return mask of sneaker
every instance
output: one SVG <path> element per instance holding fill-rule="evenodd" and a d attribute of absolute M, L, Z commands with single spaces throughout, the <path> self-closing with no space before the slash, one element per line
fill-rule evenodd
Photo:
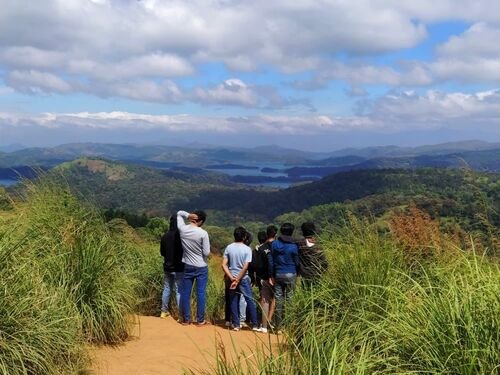
<path fill-rule="evenodd" d="M 231 327 L 231 322 L 230 321 L 226 321 L 224 325 L 226 326 L 224 327 Z"/>
<path fill-rule="evenodd" d="M 260 332 L 264 333 L 268 333 L 268 329 L 264 327 L 261 327 L 260 330 Z"/>
<path fill-rule="evenodd" d="M 233 326 L 232 331 L 239 331 L 242 329 L 239 327 L 234 327 Z"/>
<path fill-rule="evenodd" d="M 204 325 L 209 325 L 208 321 L 204 320 L 201 322 L 199 322 L 195 323 L 197 327 L 206 326 Z"/>
<path fill-rule="evenodd" d="M 254 332 L 263 332 L 262 329 L 263 328 L 257 327 L 253 327 L 252 330 Z"/>
<path fill-rule="evenodd" d="M 240 324 L 241 327 L 244 328 L 248 328 L 248 326 L 246 322 L 245 321 L 241 321 Z"/>
<path fill-rule="evenodd" d="M 160 317 L 161 319 L 165 319 L 170 316 L 169 312 L 161 312 Z"/>

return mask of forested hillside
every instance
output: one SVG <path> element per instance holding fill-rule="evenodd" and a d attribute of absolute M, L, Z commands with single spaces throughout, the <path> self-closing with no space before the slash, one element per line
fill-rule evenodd
<path fill-rule="evenodd" d="M 209 211 L 209 224 L 230 227 L 238 223 L 254 222 L 252 228 L 258 228 L 257 222 L 265 223 L 288 220 L 298 224 L 305 220 L 312 220 L 322 225 L 334 223 L 344 218 L 348 212 L 358 217 L 380 222 L 381 228 L 387 227 L 387 219 L 413 205 L 431 218 L 439 221 L 441 229 L 462 238 L 469 233 L 475 233 L 478 238 L 498 238 L 500 225 L 500 175 L 479 173 L 468 170 L 430 168 L 411 170 L 395 169 L 350 171 L 326 177 L 319 181 L 283 190 L 267 190 L 251 188 L 232 183 L 227 176 L 196 169 L 161 170 L 94 159 L 79 159 L 54 169 L 49 174 L 68 183 L 76 194 L 104 209 L 108 218 L 117 217 L 126 218 L 132 226 L 145 226 L 149 217 L 170 215 L 179 209 L 190 210 L 200 208 Z"/>
<path fill-rule="evenodd" d="M 326 177 L 319 181 L 275 192 L 259 192 L 248 190 L 233 190 L 229 191 L 211 190 L 203 191 L 198 198 L 190 200 L 191 206 L 204 207 L 245 216 L 253 216 L 269 219 L 286 212 L 303 210 L 312 206 L 329 203 L 351 201 L 374 195 L 381 195 L 381 200 L 373 199 L 375 208 L 381 205 L 391 206 L 399 201 L 411 199 L 421 202 L 422 206 L 436 206 L 436 214 L 445 214 L 450 213 L 464 215 L 475 212 L 470 205 L 482 204 L 486 206 L 496 207 L 497 213 L 500 195 L 499 176 L 495 174 L 479 174 L 471 171 L 425 168 L 427 169 L 407 170 L 390 169 L 384 170 L 362 170 L 341 173 Z"/>
<path fill-rule="evenodd" d="M 145 213 L 149 215 L 167 215 L 176 207 L 187 205 L 190 200 L 195 198 L 204 190 L 210 191 L 216 189 L 222 191 L 235 189 L 236 187 L 225 175 L 203 171 L 204 170 L 182 168 L 178 169 L 162 170 L 107 161 L 100 159 L 90 159 L 84 158 L 63 164 L 51 170 L 48 174 L 57 179 L 62 179 L 70 185 L 74 192 L 83 198 L 94 202 L 102 208 L 125 209 L 132 212 Z"/>

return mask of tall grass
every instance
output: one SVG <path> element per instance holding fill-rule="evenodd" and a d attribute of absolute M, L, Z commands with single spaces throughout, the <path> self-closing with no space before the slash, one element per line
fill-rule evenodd
<path fill-rule="evenodd" d="M 299 284 L 293 300 L 287 307 L 283 343 L 271 358 L 263 353 L 257 354 L 247 373 L 272 374 L 418 374 L 497 374 L 500 370 L 500 270 L 498 264 L 470 253 L 456 251 L 454 257 L 435 258 L 433 262 L 422 263 L 420 271 L 415 269 L 415 264 L 408 265 L 402 250 L 395 246 L 388 237 L 381 235 L 371 226 L 354 221 L 351 226 L 324 237 L 323 244 L 331 264 L 328 272 L 312 289 Z M 220 355 L 217 364 L 211 371 L 215 374 L 244 374 L 241 368 L 248 369 L 249 364 L 227 359 Z"/>
<path fill-rule="evenodd" d="M 142 249 L 140 243 L 106 225 L 97 210 L 87 203 L 79 201 L 64 185 L 43 178 L 34 183 L 26 182 L 22 197 L 17 198 L 15 209 L 3 217 L 0 232 L 0 374 L 69 374 L 79 372 L 87 363 L 84 347 L 86 343 L 119 343 L 128 336 L 132 314 L 148 299 L 144 285 L 146 280 L 151 277 L 153 264 L 158 261 L 159 255 L 152 257 L 148 248 Z"/>
<path fill-rule="evenodd" d="M 97 211 L 91 206 L 80 202 L 69 191 L 49 180 L 43 179 L 34 184 L 26 183 L 26 203 L 23 207 L 22 214 L 27 225 L 25 236 L 29 236 L 28 249 L 43 269 L 43 277 L 48 284 L 63 288 L 72 299 L 82 318 L 82 328 L 87 341 L 102 343 L 113 343 L 121 341 L 128 336 L 129 316 L 135 304 L 135 279 L 127 272 L 126 253 L 130 250 L 120 238 L 112 236 Z"/>
<path fill-rule="evenodd" d="M 410 279 L 410 288 L 395 288 L 392 292 L 391 308 L 388 312 L 384 332 L 397 343 L 392 350 L 397 360 L 396 365 L 409 371 L 420 372 L 434 371 L 438 373 L 461 374 L 492 374 L 500 372 L 500 271 L 497 264 L 492 264 L 485 259 L 474 256 L 462 256 L 452 264 L 431 266 L 420 280 Z"/>
<path fill-rule="evenodd" d="M 224 285 L 224 274 L 221 267 L 222 259 L 220 256 L 213 256 L 208 260 L 209 270 L 209 279 L 207 287 L 207 299 L 206 304 L 207 318 L 214 322 L 223 318 L 224 316 L 224 308 L 225 304 L 224 293 L 225 288 Z"/>
<path fill-rule="evenodd" d="M 18 253 L 25 240 L 14 239 L 3 231 L 0 235 L 0 375 L 33 374 L 67 374 L 76 372 L 86 366 L 87 358 L 83 350 L 82 322 L 78 311 L 63 289 L 46 284 L 37 263 Z"/>

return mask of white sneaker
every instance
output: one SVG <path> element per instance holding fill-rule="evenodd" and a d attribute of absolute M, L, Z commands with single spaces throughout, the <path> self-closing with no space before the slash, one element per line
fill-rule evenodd
<path fill-rule="evenodd" d="M 240 327 L 233 327 L 232 330 L 235 331 L 240 331 Z"/>
<path fill-rule="evenodd" d="M 268 333 L 268 329 L 264 327 L 261 327 L 260 330 L 260 332 L 264 333 Z"/>
<path fill-rule="evenodd" d="M 257 332 L 263 332 L 262 329 L 263 328 L 258 327 L 254 327 L 253 326 L 252 331 Z"/>
<path fill-rule="evenodd" d="M 241 321 L 240 324 L 241 327 L 243 328 L 247 328 L 248 326 L 246 322 L 245 321 Z"/>

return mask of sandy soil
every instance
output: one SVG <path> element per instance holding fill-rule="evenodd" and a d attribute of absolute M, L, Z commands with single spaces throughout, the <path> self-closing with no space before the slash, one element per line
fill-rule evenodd
<path fill-rule="evenodd" d="M 144 317 L 139 317 L 140 323 L 134 329 L 132 338 L 124 344 L 116 347 L 101 347 L 92 349 L 93 361 L 93 373 L 97 375 L 148 375 L 181 374 L 187 369 L 202 369 L 208 371 L 214 366 L 217 345 L 223 345 L 228 356 L 253 356 L 257 347 L 275 347 L 277 343 L 276 336 L 243 330 L 236 332 L 231 331 L 224 327 L 213 325 L 199 327 L 192 325 L 184 327 L 172 318 L 162 319 L 155 317 Z"/>

